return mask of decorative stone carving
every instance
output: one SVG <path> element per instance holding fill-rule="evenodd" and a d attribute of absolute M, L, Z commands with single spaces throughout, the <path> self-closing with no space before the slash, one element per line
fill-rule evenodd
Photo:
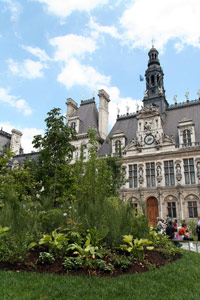
<path fill-rule="evenodd" d="M 200 178 L 200 162 L 197 162 L 197 176 L 199 180 Z"/>
<path fill-rule="evenodd" d="M 144 130 L 151 130 L 152 126 L 152 121 L 146 121 L 144 125 Z"/>
<path fill-rule="evenodd" d="M 177 104 L 177 95 L 174 95 L 173 100 L 174 98 L 174 103 Z"/>
<path fill-rule="evenodd" d="M 139 178 L 138 179 L 140 184 L 142 184 L 144 180 L 143 174 L 143 170 L 141 166 L 139 169 L 138 175 L 139 173 Z"/>
<path fill-rule="evenodd" d="M 157 174 L 157 180 L 159 184 L 162 180 L 162 172 L 160 164 L 159 167 L 158 165 L 156 170 Z"/>
<path fill-rule="evenodd" d="M 139 134 L 137 138 L 137 142 L 136 143 L 138 147 L 142 147 L 143 145 L 143 139 L 142 134 Z"/>
<path fill-rule="evenodd" d="M 176 165 L 176 179 L 179 181 L 182 179 L 181 168 L 180 164 L 178 162 Z"/>
<path fill-rule="evenodd" d="M 187 92 L 185 93 L 186 101 L 189 101 L 189 92 Z"/>
<path fill-rule="evenodd" d="M 158 146 L 161 142 L 161 137 L 159 132 L 157 131 L 156 130 L 155 137 L 155 142 Z"/>

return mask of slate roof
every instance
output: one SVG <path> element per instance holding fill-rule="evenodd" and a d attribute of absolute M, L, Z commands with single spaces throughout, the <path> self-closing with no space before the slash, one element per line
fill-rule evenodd
<path fill-rule="evenodd" d="M 99 115 L 95 102 L 95 98 L 92 98 L 92 99 L 81 101 L 80 107 L 77 110 L 71 117 L 75 116 L 79 116 L 81 122 L 80 123 L 79 134 L 87 133 L 89 127 L 92 127 L 97 129 L 97 132 L 100 137 L 100 135 L 98 129 L 98 123 Z"/>
<path fill-rule="evenodd" d="M 196 141 L 200 143 L 200 99 L 196 100 L 169 106 L 166 111 L 162 116 L 163 122 L 163 129 L 164 133 L 170 136 L 173 135 L 175 139 L 176 144 L 179 144 L 178 137 L 178 128 L 177 130 L 178 122 L 184 118 L 191 119 L 195 125 L 195 133 Z M 126 145 L 130 143 L 133 138 L 136 138 L 137 124 L 136 114 L 130 114 L 126 116 L 121 116 L 117 119 L 106 140 L 100 149 L 99 154 L 102 155 L 107 155 L 111 154 L 111 139 L 110 139 L 117 130 L 123 131 L 127 140 L 126 141 Z"/>
<path fill-rule="evenodd" d="M 40 152 L 31 152 L 33 153 L 29 153 L 23 154 L 15 155 L 12 160 L 11 163 L 12 164 L 15 160 L 20 164 L 24 163 L 24 160 L 28 159 L 29 160 L 33 160 L 37 162 L 38 161 L 39 153 Z"/>

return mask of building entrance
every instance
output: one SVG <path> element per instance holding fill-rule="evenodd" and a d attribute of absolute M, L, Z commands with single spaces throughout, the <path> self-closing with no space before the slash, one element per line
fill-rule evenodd
<path fill-rule="evenodd" d="M 155 197 L 151 197 L 149 198 L 148 198 L 146 203 L 147 211 L 147 217 L 152 227 L 156 226 L 157 222 L 158 212 L 158 202 L 156 198 Z"/>

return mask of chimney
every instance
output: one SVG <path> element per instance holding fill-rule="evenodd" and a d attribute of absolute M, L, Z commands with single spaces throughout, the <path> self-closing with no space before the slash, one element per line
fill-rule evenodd
<path fill-rule="evenodd" d="M 70 116 L 71 116 L 76 112 L 78 108 L 78 104 L 71 98 L 67 98 L 66 102 L 67 108 L 66 118 L 66 122 L 68 122 Z"/>
<path fill-rule="evenodd" d="M 21 140 L 22 132 L 18 130 L 14 129 L 12 129 L 11 142 L 10 147 L 11 151 L 15 153 L 15 155 L 16 155 L 20 154 L 21 142 Z"/>
<path fill-rule="evenodd" d="M 99 131 L 101 138 L 103 138 L 105 140 L 108 134 L 108 118 L 109 114 L 108 109 L 108 105 L 110 101 L 110 97 L 109 96 L 105 91 L 104 89 L 100 89 L 98 94 L 99 98 Z"/>

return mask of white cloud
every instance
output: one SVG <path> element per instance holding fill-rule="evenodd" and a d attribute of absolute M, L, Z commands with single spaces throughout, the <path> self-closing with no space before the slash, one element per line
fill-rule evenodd
<path fill-rule="evenodd" d="M 24 115 L 28 115 L 32 114 L 32 110 L 26 101 L 27 100 L 21 99 L 19 99 L 19 97 L 12 95 L 11 95 L 8 93 L 10 92 L 3 88 L 0 88 L 0 102 L 3 102 L 8 104 L 12 107 L 16 108 L 19 112 L 23 112 Z"/>
<path fill-rule="evenodd" d="M 21 5 L 18 1 L 10 0 L 1 0 L 4 4 L 5 2 L 5 6 L 4 8 L 5 10 L 9 10 L 11 15 L 11 20 L 13 21 L 17 21 L 20 14 L 21 14 L 22 10 L 23 10 Z"/>
<path fill-rule="evenodd" d="M 33 148 L 32 141 L 34 136 L 36 135 L 43 134 L 43 130 L 42 129 L 32 128 L 23 128 L 19 127 L 15 124 L 10 124 L 12 123 L 6 122 L 7 123 L 0 122 L 0 128 L 1 128 L 5 131 L 9 133 L 11 133 L 12 128 L 13 129 L 17 129 L 21 131 L 23 133 L 21 141 L 21 145 L 24 151 L 24 153 L 30 153 L 31 151 L 35 151 L 37 150 Z"/>
<path fill-rule="evenodd" d="M 123 14 L 120 20 L 121 25 L 125 30 L 123 41 L 130 43 L 132 47 L 141 47 L 149 49 L 153 37 L 156 48 L 163 50 L 163 48 L 170 39 L 177 39 L 175 46 L 179 51 L 187 44 L 200 48 L 199 12 L 200 10 L 200 1 L 198 0 L 155 0 L 150 1 L 148 0 L 134 0 L 129 6 Z"/>
<path fill-rule="evenodd" d="M 57 47 L 54 58 L 57 61 L 67 61 L 72 57 L 76 56 L 77 57 L 83 57 L 85 53 L 93 53 L 96 49 L 96 42 L 92 39 L 88 37 L 80 36 L 73 34 L 68 34 L 70 35 L 60 36 L 56 37 L 49 40 L 50 44 L 55 47 Z"/>
<path fill-rule="evenodd" d="M 69 16 L 74 10 L 83 11 L 89 12 L 90 11 L 98 6 L 101 6 L 109 2 L 109 0 L 62 0 L 35 0 L 39 2 L 47 5 L 48 12 L 56 15 L 62 18 Z"/>
<path fill-rule="evenodd" d="M 9 59 L 8 62 L 8 66 L 10 70 L 13 74 L 18 75 L 25 78 L 30 79 L 40 78 L 43 77 L 44 73 L 43 75 L 42 69 L 47 68 L 47 65 L 39 61 L 35 61 L 28 59 L 25 60 L 21 63 L 18 62 L 13 60 L 14 59 Z"/>
<path fill-rule="evenodd" d="M 72 58 L 69 62 L 63 69 L 61 73 L 58 76 L 58 81 L 65 85 L 68 89 L 75 85 L 84 85 L 89 87 L 93 89 L 98 86 L 101 85 L 105 85 L 109 84 L 110 80 L 110 76 L 105 76 L 96 71 L 93 67 L 86 65 L 81 64 L 79 61 L 74 58 Z"/>
<path fill-rule="evenodd" d="M 113 86 L 107 87 L 109 86 L 99 86 L 99 88 L 103 88 L 109 95 L 111 100 L 109 103 L 109 127 L 111 128 L 114 124 L 116 122 L 117 116 L 117 110 L 119 110 L 119 115 L 122 115 L 127 113 L 127 106 L 130 114 L 136 112 L 137 106 L 138 104 L 140 108 L 143 105 L 141 100 L 132 99 L 131 97 L 124 97 L 124 98 L 120 96 L 120 91 L 117 87 Z"/>
<path fill-rule="evenodd" d="M 43 61 L 47 61 L 51 59 L 49 57 L 44 50 L 39 48 L 40 47 L 34 47 L 21 45 L 23 46 L 21 47 L 33 55 L 39 58 L 39 60 L 45 62 Z"/>
<path fill-rule="evenodd" d="M 97 23 L 95 21 L 93 17 L 90 18 L 89 26 L 93 31 L 92 30 L 92 35 L 93 37 L 98 38 L 100 32 L 101 33 L 107 34 L 115 38 L 120 38 L 121 36 L 118 32 L 117 28 L 114 26 L 104 26 L 100 25 Z"/>

